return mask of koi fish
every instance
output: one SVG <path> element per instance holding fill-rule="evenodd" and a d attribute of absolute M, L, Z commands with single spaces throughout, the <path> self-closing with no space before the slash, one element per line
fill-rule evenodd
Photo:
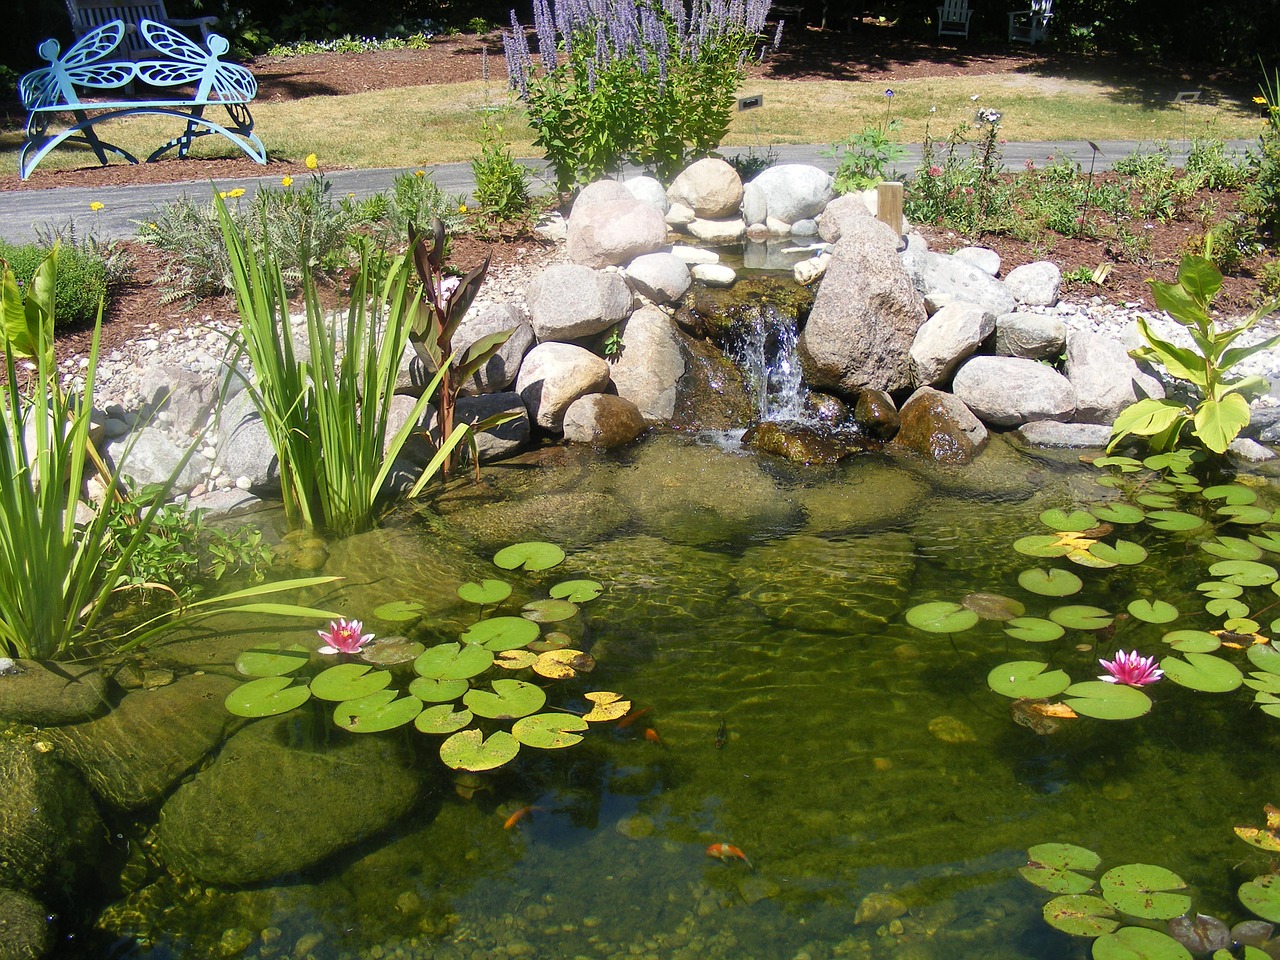
<path fill-rule="evenodd" d="M 740 848 L 726 843 L 714 843 L 707 847 L 705 852 L 708 856 L 715 857 L 726 863 L 732 860 L 740 860 L 749 868 L 753 869 L 750 860 Z"/>
<path fill-rule="evenodd" d="M 652 707 L 647 707 L 633 710 L 621 718 L 617 724 L 617 729 L 625 729 L 629 727 L 646 715 L 652 713 Z"/>
<path fill-rule="evenodd" d="M 516 826 L 520 821 L 529 816 L 536 811 L 541 811 L 543 808 L 530 805 L 526 805 L 514 811 L 505 821 L 503 825 L 503 830 L 509 830 Z"/>
<path fill-rule="evenodd" d="M 665 746 L 665 743 L 654 727 L 646 727 L 644 733 L 645 740 L 660 746 Z"/>
<path fill-rule="evenodd" d="M 715 744 L 716 748 L 723 748 L 728 738 L 727 724 L 723 716 L 721 716 L 715 740 Z"/>

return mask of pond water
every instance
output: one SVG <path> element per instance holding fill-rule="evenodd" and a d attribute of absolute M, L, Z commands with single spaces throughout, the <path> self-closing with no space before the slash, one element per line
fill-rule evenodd
<path fill-rule="evenodd" d="M 1210 696 L 1164 682 L 1149 688 L 1155 709 L 1135 721 L 1073 720 L 1046 736 L 1011 721 L 1010 700 L 988 689 L 987 674 L 1004 660 L 1043 659 L 1086 681 L 1117 645 L 1160 655 L 1162 626 L 1122 620 L 1111 639 L 1076 630 L 1051 645 L 1012 640 L 996 621 L 953 635 L 924 633 L 906 624 L 904 611 L 924 600 L 957 600 L 975 589 L 1019 597 L 1038 614 L 1057 603 L 1019 590 L 1016 575 L 1032 566 L 1073 566 L 1015 553 L 1015 539 L 1046 530 L 1039 513 L 1112 496 L 1074 456 L 1034 456 L 1001 444 L 967 471 L 923 471 L 867 454 L 836 467 L 792 469 L 697 435 L 661 435 L 611 457 L 571 449 L 486 468 L 483 486 L 462 488 L 432 512 L 405 511 L 380 531 L 332 546 L 325 572 L 344 574 L 343 604 L 383 631 L 368 611 L 387 600 L 414 597 L 428 606 L 419 633 L 450 640 L 476 616 L 451 593 L 460 582 L 494 574 L 493 550 L 523 538 L 554 540 L 570 554 L 562 567 L 531 578 L 541 584 L 588 575 L 606 586 L 569 627 L 599 662 L 588 684 L 569 690 L 617 690 L 649 712 L 624 729 L 603 725 L 570 750 L 524 753 L 464 801 L 433 754 L 434 740 L 416 733 L 423 776 L 433 785 L 407 818 L 313 872 L 250 888 L 230 889 L 159 875 L 106 908 L 84 955 L 139 958 L 214 956 L 348 958 L 811 958 L 1059 958 L 1088 956 L 1089 942 L 1052 931 L 1040 917 L 1047 895 L 1017 876 L 1029 846 L 1051 840 L 1084 844 L 1113 864 L 1135 861 L 1164 864 L 1192 883 L 1197 909 L 1243 920 L 1234 888 L 1261 870 L 1231 826 L 1259 821 L 1263 804 L 1280 800 L 1274 761 L 1280 722 L 1251 707 L 1252 691 Z M 1136 595 L 1167 599 L 1185 612 L 1177 627 L 1216 628 L 1195 591 L 1208 562 L 1196 545 L 1209 535 L 1142 528 L 1124 532 L 1151 552 L 1146 564 L 1100 569 L 1072 567 L 1086 582 L 1076 601 L 1120 611 Z M 720 842 L 741 849 L 751 864 L 707 855 Z M 1274 485 L 1246 477 L 1270 510 L 1279 503 Z M 507 816 L 528 805 L 533 811 L 506 830 Z M 323 814 L 358 821 L 359 808 Z"/>

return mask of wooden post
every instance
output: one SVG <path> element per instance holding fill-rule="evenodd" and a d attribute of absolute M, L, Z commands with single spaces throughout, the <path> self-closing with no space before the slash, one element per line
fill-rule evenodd
<path fill-rule="evenodd" d="M 877 219 L 891 227 L 897 235 L 902 236 L 903 214 L 903 183 L 896 181 L 887 181 L 877 184 Z"/>

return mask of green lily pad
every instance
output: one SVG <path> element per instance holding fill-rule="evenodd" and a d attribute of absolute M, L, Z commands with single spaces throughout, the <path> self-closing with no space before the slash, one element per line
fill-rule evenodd
<path fill-rule="evenodd" d="M 1248 540 L 1265 551 L 1276 553 L 1280 553 L 1280 536 L 1273 534 L 1262 535 L 1250 534 Z"/>
<path fill-rule="evenodd" d="M 1154 528 L 1169 531 L 1188 531 L 1197 529 L 1204 525 L 1205 521 L 1201 517 L 1185 512 L 1173 510 L 1158 510 L 1147 514 L 1147 522 Z"/>
<path fill-rule="evenodd" d="M 1107 902 L 1123 913 L 1133 917 L 1154 920 L 1168 920 L 1186 913 L 1191 907 L 1191 898 L 1186 895 L 1167 892 L 1186 888 L 1186 883 L 1176 874 L 1164 867 L 1138 863 L 1132 863 L 1115 867 L 1104 873 L 1100 880 L 1100 889 Z"/>
<path fill-rule="evenodd" d="M 1169 480 L 1156 481 L 1145 486 L 1148 491 L 1159 493 L 1170 493 L 1180 491 L 1180 486 Z"/>
<path fill-rule="evenodd" d="M 1128 541 L 1118 539 L 1114 545 L 1100 542 L 1091 546 L 1088 551 L 1092 555 L 1111 564 L 1128 565 L 1135 565 L 1143 563 L 1147 559 L 1148 553 L 1141 545 Z"/>
<path fill-rule="evenodd" d="M 468 582 L 461 585 L 457 588 L 457 595 L 464 601 L 479 605 L 490 605 L 500 603 L 508 598 L 512 592 L 512 588 L 510 584 L 504 581 L 493 579 L 484 579 L 478 582 Z"/>
<path fill-rule="evenodd" d="M 1224 517 L 1230 522 L 1246 525 L 1257 525 L 1268 522 L 1272 516 L 1272 512 L 1268 509 L 1252 505 L 1230 505 L 1216 509 L 1216 514 Z"/>
<path fill-rule="evenodd" d="M 1250 945 L 1244 945 L 1240 953 L 1234 954 L 1228 949 L 1224 948 L 1216 950 L 1211 956 L 1211 960 L 1272 960 L 1269 954 L 1257 947 Z"/>
<path fill-rule="evenodd" d="M 1080 510 L 1068 512 L 1057 508 L 1047 510 L 1041 513 L 1039 519 L 1047 526 L 1056 531 L 1069 532 L 1082 532 L 1097 526 L 1097 521 L 1093 514 Z"/>
<path fill-rule="evenodd" d="M 420 733 L 439 735 L 451 734 L 467 727 L 475 717 L 468 709 L 456 709 L 451 703 L 441 703 L 422 710 L 414 720 L 415 727 Z"/>
<path fill-rule="evenodd" d="M 1262 555 L 1263 551 L 1260 546 L 1247 540 L 1229 536 L 1219 536 L 1214 540 L 1200 543 L 1201 549 L 1213 556 L 1223 559 L 1242 560 L 1258 560 Z"/>
<path fill-rule="evenodd" d="M 1184 687 L 1203 692 L 1225 693 L 1237 689 L 1243 683 L 1243 674 L 1233 663 L 1205 653 L 1185 653 L 1186 661 L 1171 656 L 1161 659 L 1160 666 L 1168 679 Z"/>
<path fill-rule="evenodd" d="M 1023 615 L 1026 609 L 1024 604 L 1017 600 L 1003 595 L 979 592 L 966 595 L 961 601 L 962 605 L 975 613 L 983 620 L 1003 622 Z"/>
<path fill-rule="evenodd" d="M 1262 670 L 1280 675 L 1280 651 L 1270 643 L 1256 644 L 1250 646 L 1246 655 L 1252 664 Z"/>
<path fill-rule="evenodd" d="M 1244 684 L 1254 690 L 1280 696 L 1280 675 L 1263 671 L 1254 671 L 1244 680 Z"/>
<path fill-rule="evenodd" d="M 423 708 L 422 701 L 414 696 L 405 696 L 397 699 L 398 693 L 395 689 L 385 689 L 369 695 L 340 703 L 334 710 L 334 722 L 339 727 L 352 733 L 374 733 L 397 728 L 413 721 Z"/>
<path fill-rule="evenodd" d="M 233 715 L 253 719 L 279 715 L 302 705 L 311 697 L 311 690 L 305 685 L 292 685 L 292 677 L 275 675 L 263 677 L 244 683 L 228 694 L 224 701 L 225 708 Z"/>
<path fill-rule="evenodd" d="M 1020 875 L 1033 884 L 1054 893 L 1063 894 L 1084 894 L 1094 887 L 1095 880 L 1075 871 L 1094 871 L 1102 860 L 1095 852 L 1075 845 L 1058 843 L 1046 843 L 1031 847 L 1028 851 L 1029 862 L 1019 870 Z"/>
<path fill-rule="evenodd" d="M 1091 508 L 1092 514 L 1099 520 L 1115 524 L 1133 524 L 1142 521 L 1146 514 L 1141 508 L 1127 503 L 1118 502 L 1114 503 L 1101 505 Z"/>
<path fill-rule="evenodd" d="M 1257 498 L 1255 491 L 1238 484 L 1227 484 L 1212 486 L 1204 489 L 1201 494 L 1205 499 L 1215 501 L 1221 500 L 1224 505 L 1246 505 L 1254 503 Z"/>
<path fill-rule="evenodd" d="M 517 740 L 505 731 L 495 731 L 486 739 L 480 729 L 465 729 L 452 735 L 441 744 L 440 755 L 442 762 L 451 769 L 480 772 L 497 768 L 515 758 L 521 748 Z"/>
<path fill-rule="evenodd" d="M 466 681 L 486 671 L 493 664 L 493 652 L 482 646 L 448 642 L 435 645 L 424 652 L 414 661 L 414 670 L 419 676 L 441 681 L 450 680 Z"/>
<path fill-rule="evenodd" d="M 1017 552 L 1029 556 L 1041 558 L 1064 557 L 1071 551 L 1071 547 L 1062 543 L 1058 536 L 1051 534 L 1025 536 L 1015 541 L 1013 547 Z"/>
<path fill-rule="evenodd" d="M 1137 599 L 1128 604 L 1127 609 L 1131 616 L 1144 622 L 1155 624 L 1163 624 L 1172 622 L 1178 618 L 1179 614 L 1177 609 L 1170 603 L 1160 600 Z"/>
<path fill-rule="evenodd" d="M 1241 902 L 1250 910 L 1264 919 L 1276 923 L 1280 923 L 1280 874 L 1267 874 L 1256 878 L 1241 885 L 1238 892 Z"/>
<path fill-rule="evenodd" d="M 906 612 L 906 620 L 913 627 L 931 633 L 957 633 L 970 628 L 977 624 L 979 620 L 978 615 L 961 604 L 948 601 L 931 601 L 914 606 Z"/>
<path fill-rule="evenodd" d="M 1033 617 L 1019 617 L 1007 622 L 1004 631 L 1008 636 L 1028 642 L 1049 642 L 1060 638 L 1065 632 L 1062 626 L 1049 620 Z"/>
<path fill-rule="evenodd" d="M 524 681 L 509 679 L 496 679 L 491 682 L 492 691 L 473 689 L 464 694 L 463 702 L 477 717 L 501 720 L 514 720 L 536 713 L 546 702 L 545 692 L 538 686 Z"/>
<path fill-rule="evenodd" d="M 1223 623 L 1223 629 L 1227 631 L 1239 634 L 1247 635 L 1256 633 L 1260 627 L 1259 622 L 1246 616 L 1241 616 L 1228 619 Z"/>
<path fill-rule="evenodd" d="M 1153 702 L 1143 691 L 1126 685 L 1094 680 L 1074 684 L 1067 688 L 1064 703 L 1080 715 L 1103 720 L 1120 720 L 1133 719 L 1149 712 Z"/>
<path fill-rule="evenodd" d="M 406 622 L 418 619 L 425 608 L 421 602 L 406 600 L 397 600 L 380 605 L 374 609 L 373 616 L 378 619 L 389 622 Z"/>
<path fill-rule="evenodd" d="M 1245 587 L 1264 586 L 1277 581 L 1278 575 L 1275 568 L 1267 564 L 1255 561 L 1239 560 L 1223 560 L 1210 565 L 1209 574 L 1216 578 Z"/>
<path fill-rule="evenodd" d="M 1205 605 L 1206 611 L 1212 615 L 1227 618 L 1239 618 L 1248 616 L 1250 608 L 1246 603 L 1238 599 L 1230 598 L 1218 598 L 1207 601 Z"/>
<path fill-rule="evenodd" d="M 495 652 L 522 647 L 538 638 L 540 631 L 538 625 L 525 617 L 503 616 L 490 618 L 476 623 L 460 636 L 464 644 L 481 646 L 490 651 Z"/>
<path fill-rule="evenodd" d="M 1105 475 L 1096 478 L 1096 484 L 1107 488 L 1118 489 L 1126 486 L 1126 481 L 1120 477 L 1109 475 Z"/>
<path fill-rule="evenodd" d="M 386 688 L 392 681 L 391 673 L 366 663 L 345 663 L 330 667 L 318 674 L 311 682 L 310 686 L 312 695 L 320 699 L 335 702 L 341 702 L 367 696 Z"/>
<path fill-rule="evenodd" d="M 1243 593 L 1243 587 L 1238 584 L 1217 580 L 1207 581 L 1198 584 L 1196 589 L 1209 599 L 1236 599 Z"/>
<path fill-rule="evenodd" d="M 1270 693 L 1263 691 L 1256 694 L 1254 702 L 1263 712 L 1274 717 L 1280 718 L 1280 695 Z"/>
<path fill-rule="evenodd" d="M 990 671 L 987 678 L 990 688 L 995 692 L 1011 698 L 1022 698 L 1039 699 L 1053 697 L 1067 689 L 1071 682 L 1069 677 L 1063 670 L 1049 670 L 1046 663 L 1035 661 L 1010 661 L 997 666 Z"/>
<path fill-rule="evenodd" d="M 1096 896 L 1080 894 L 1057 896 L 1043 907 L 1043 915 L 1046 922 L 1056 929 L 1075 936 L 1094 937 L 1113 931 L 1119 926 L 1115 911 L 1105 900 Z"/>
<path fill-rule="evenodd" d="M 535 623 L 555 623 L 570 619 L 578 613 L 577 605 L 566 599 L 557 599 L 553 598 L 530 601 L 522 609 L 522 617 Z"/>
<path fill-rule="evenodd" d="M 1165 634 L 1162 639 L 1174 649 L 1186 653 L 1210 653 L 1218 649 L 1221 643 L 1218 637 L 1206 631 L 1188 629 L 1173 631 Z"/>
<path fill-rule="evenodd" d="M 555 567 L 564 561 L 566 556 L 562 548 L 554 544 L 540 541 L 530 541 L 512 545 L 502 549 L 494 556 L 493 561 L 500 568 L 509 570 L 521 568 L 530 571 L 538 571 Z"/>
<path fill-rule="evenodd" d="M 1156 471 L 1173 471 L 1177 473 L 1184 473 L 1189 470 L 1195 457 L 1190 450 L 1176 450 L 1158 454 L 1154 454 L 1147 457 L 1142 461 L 1143 466 Z"/>
<path fill-rule="evenodd" d="M 436 704 L 441 703 L 448 703 L 461 697 L 471 688 L 467 679 L 442 679 L 434 677 L 417 677 L 409 685 L 408 692 L 423 702 Z"/>
<path fill-rule="evenodd" d="M 390 666 L 415 660 L 425 649 L 422 643 L 401 638 L 378 639 L 361 650 L 359 656 L 366 662 L 379 666 Z"/>
<path fill-rule="evenodd" d="M 1094 460 L 1093 465 L 1100 468 L 1107 467 L 1115 467 L 1122 473 L 1128 473 L 1137 472 L 1142 466 L 1141 462 L 1133 458 L 1122 456 L 1108 456 Z"/>
<path fill-rule="evenodd" d="M 251 648 L 240 653 L 235 660 L 235 668 L 241 674 L 252 677 L 273 677 L 284 676 L 294 672 L 307 664 L 311 656 L 311 650 L 294 643 L 288 647 L 266 646 Z"/>
<path fill-rule="evenodd" d="M 1093 960 L 1192 960 L 1192 956 L 1183 945 L 1164 932 L 1142 927 L 1127 926 L 1095 939 L 1092 949 Z"/>
<path fill-rule="evenodd" d="M 1137 496 L 1135 499 L 1137 503 L 1150 508 L 1164 510 L 1171 509 L 1176 506 L 1176 500 L 1172 497 L 1166 494 L 1152 493 L 1147 493 Z"/>
<path fill-rule="evenodd" d="M 584 739 L 580 734 L 589 728 L 589 724 L 578 715 L 562 713 L 549 713 L 524 717 L 513 724 L 511 733 L 522 745 L 543 749 L 557 749 L 574 745 Z"/>
<path fill-rule="evenodd" d="M 1043 596 L 1062 597 L 1073 595 L 1083 588 L 1083 582 L 1079 576 L 1067 570 L 1052 568 L 1034 568 L 1020 572 L 1018 579 L 1019 585 L 1030 592 Z"/>
<path fill-rule="evenodd" d="M 578 603 L 587 602 L 598 597 L 603 590 L 603 586 L 597 581 L 585 579 L 563 581 L 551 587 L 548 592 L 550 597 L 554 599 L 562 599 Z"/>
<path fill-rule="evenodd" d="M 1069 629 L 1076 629 L 1089 631 L 1103 629 L 1109 626 L 1114 621 L 1114 616 L 1102 608 L 1086 605 L 1066 605 L 1050 611 L 1047 616 L 1054 622 Z"/>

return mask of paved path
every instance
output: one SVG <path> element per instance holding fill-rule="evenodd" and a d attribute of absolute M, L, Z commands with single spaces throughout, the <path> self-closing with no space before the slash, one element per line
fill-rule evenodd
<path fill-rule="evenodd" d="M 102 240 L 135 235 L 138 223 L 148 221 L 153 210 L 183 195 L 211 198 L 212 187 L 207 181 L 108 187 L 63 187 L 41 190 L 0 191 L 0 238 L 16 243 L 36 240 L 37 228 L 67 224 L 72 219 L 80 230 L 90 228 Z M 1073 160 L 1087 170 L 1094 158 L 1088 141 L 1008 143 L 1001 146 L 1005 169 L 1020 170 L 1028 159 L 1042 165 L 1049 156 Z M 369 169 L 327 173 L 334 194 L 364 197 L 389 188 L 402 169 Z M 442 164 L 429 168 L 435 182 L 447 194 L 469 194 L 474 185 L 469 163 Z M 809 145 L 780 145 L 773 148 L 780 162 L 813 164 L 830 170 L 835 162 L 822 154 L 828 148 Z M 1114 162 L 1137 151 L 1154 149 L 1150 143 L 1099 141 L 1094 170 L 1108 170 Z M 240 186 L 250 192 L 262 183 L 278 185 L 278 176 L 218 181 L 217 188 L 226 191 Z M 907 157 L 895 166 L 897 174 L 910 175 L 920 163 L 920 145 L 907 145 Z M 549 191 L 550 187 L 542 161 L 523 161 L 533 170 L 535 182 Z M 1170 143 L 1172 163 L 1179 165 L 1186 161 L 1186 142 Z M 1253 144 L 1235 140 L 1227 145 L 1234 152 L 1241 155 Z M 95 215 L 88 205 L 96 200 L 105 206 Z M 725 148 L 725 154 L 746 153 L 748 148 Z"/>

